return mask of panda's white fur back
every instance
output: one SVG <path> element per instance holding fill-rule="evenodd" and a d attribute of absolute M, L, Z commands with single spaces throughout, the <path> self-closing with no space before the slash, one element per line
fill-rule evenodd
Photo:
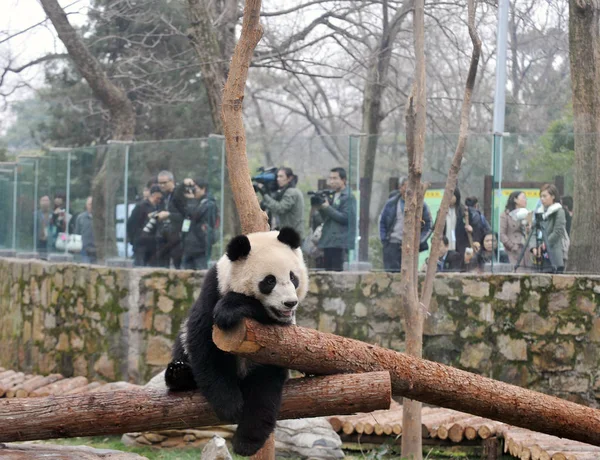
<path fill-rule="evenodd" d="M 230 291 L 253 296 L 260 296 L 258 289 L 258 284 L 266 275 L 273 274 L 280 282 L 280 278 L 287 277 L 291 271 L 297 276 L 299 283 L 295 290 L 299 302 L 305 298 L 308 288 L 308 271 L 304 261 L 302 252 L 300 248 L 294 249 L 278 240 L 278 231 L 252 233 L 247 235 L 250 242 L 251 248 L 249 255 L 242 259 L 233 262 L 224 254 L 217 263 L 218 283 L 221 296 Z"/>

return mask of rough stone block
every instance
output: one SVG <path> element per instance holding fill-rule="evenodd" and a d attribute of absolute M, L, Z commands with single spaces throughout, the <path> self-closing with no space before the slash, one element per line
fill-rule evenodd
<path fill-rule="evenodd" d="M 514 339 L 509 336 L 505 335 L 500 335 L 497 340 L 497 345 L 501 354 L 509 360 L 512 361 L 527 361 L 527 342 L 522 339 Z"/>
<path fill-rule="evenodd" d="M 508 282 L 503 283 L 501 291 L 496 293 L 496 298 L 502 300 L 514 302 L 516 301 L 520 293 L 521 288 L 519 281 L 514 281 Z"/>
<path fill-rule="evenodd" d="M 485 343 L 481 342 L 474 344 L 467 344 L 462 352 L 460 360 L 460 365 L 467 369 L 487 369 L 489 366 L 489 362 L 492 352 L 492 348 Z"/>

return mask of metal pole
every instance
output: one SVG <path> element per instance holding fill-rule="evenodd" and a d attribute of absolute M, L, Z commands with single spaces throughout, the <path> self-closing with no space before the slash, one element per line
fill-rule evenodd
<path fill-rule="evenodd" d="M 37 246 L 38 230 L 37 226 L 38 222 L 37 214 L 38 210 L 38 182 L 39 166 L 39 162 L 36 158 L 34 161 L 35 170 L 34 168 L 34 223 L 33 248 L 33 252 L 37 252 Z"/>
<path fill-rule="evenodd" d="M 18 165 L 15 164 L 13 172 L 14 176 L 13 189 L 13 214 L 12 219 L 13 219 L 12 242 L 12 249 L 16 252 L 16 230 L 17 208 L 17 203 L 18 181 Z"/>
<path fill-rule="evenodd" d="M 130 144 L 127 144 L 125 151 L 125 161 L 124 184 L 124 227 L 126 228 L 128 217 L 128 174 L 129 154 Z M 126 259 L 128 256 L 128 250 L 127 231 L 125 231 L 124 242 L 124 253 Z"/>
<path fill-rule="evenodd" d="M 509 0 L 499 0 L 499 12 L 497 34 L 496 86 L 495 90 L 494 107 L 493 134 L 492 171 L 492 184 L 497 181 L 497 189 L 492 186 L 492 210 L 494 211 L 496 207 L 496 198 L 499 198 L 502 187 L 503 149 L 503 137 L 505 122 L 505 104 L 507 55 L 507 43 L 508 21 Z M 498 202 L 498 214 L 492 213 L 492 228 L 496 228 L 498 232 L 498 237 L 500 240 L 500 231 L 499 224 L 501 212 L 501 206 Z M 498 225 L 497 226 L 495 220 L 497 218 Z"/>
<path fill-rule="evenodd" d="M 70 190 L 71 168 L 71 149 L 67 153 L 67 167 L 66 190 L 66 196 L 65 219 L 65 232 L 67 239 L 65 243 L 65 254 L 68 253 L 69 228 L 70 218 L 69 219 L 70 200 Z"/>

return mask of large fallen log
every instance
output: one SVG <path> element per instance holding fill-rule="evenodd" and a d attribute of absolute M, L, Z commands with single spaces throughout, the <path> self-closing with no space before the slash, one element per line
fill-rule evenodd
<path fill-rule="evenodd" d="M 500 421 L 528 429 L 600 446 L 600 410 L 595 409 L 457 369 L 446 365 L 409 356 L 405 354 L 362 342 L 297 326 L 283 327 L 266 326 L 246 319 L 239 327 L 226 333 L 217 328 L 213 329 L 213 339 L 217 346 L 223 350 L 247 357 L 256 362 L 278 365 L 310 374 L 330 374 L 348 372 L 367 372 L 388 370 L 391 376 L 393 394 L 439 406 L 449 408 Z"/>
<path fill-rule="evenodd" d="M 199 392 L 171 393 L 164 390 L 141 389 L 35 398 L 16 398 L 0 400 L 0 442 L 26 441 L 68 437 L 120 434 L 138 431 L 190 428 L 222 424 Z M 388 371 L 371 373 L 292 379 L 285 385 L 281 410 L 279 419 L 301 418 L 372 411 L 389 408 L 391 401 L 391 384 Z"/>

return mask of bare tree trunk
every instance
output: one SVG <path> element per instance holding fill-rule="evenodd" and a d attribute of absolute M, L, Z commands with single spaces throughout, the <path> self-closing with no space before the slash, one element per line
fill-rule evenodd
<path fill-rule="evenodd" d="M 419 206 L 419 196 L 424 197 L 424 189 L 421 183 L 425 141 L 426 117 L 425 49 L 424 0 L 415 0 L 413 21 L 416 64 L 415 73 L 415 81 L 407 107 L 406 119 L 407 137 L 407 150 L 409 161 L 409 177 L 405 200 L 405 210 L 402 251 L 402 268 L 401 299 L 405 313 L 406 321 L 405 338 L 407 355 L 422 357 L 423 321 L 423 314 L 419 304 L 417 266 L 422 205 Z M 403 403 L 403 420 L 402 457 L 420 460 L 422 455 L 421 404 L 422 403 L 404 398 Z"/>
<path fill-rule="evenodd" d="M 575 169 L 574 174 L 576 178 L 573 197 L 574 207 L 571 242 L 568 261 L 568 271 L 592 273 L 600 272 L 600 258 L 589 256 L 600 252 L 600 239 L 596 230 L 600 225 L 600 138 L 600 32 L 599 28 L 600 6 L 597 0 L 569 0 L 569 30 L 571 73 L 575 139 Z"/>
<path fill-rule="evenodd" d="M 250 174 L 246 150 L 246 139 L 243 118 L 243 106 L 244 94 L 249 67 L 256 46 L 262 37 L 263 31 L 260 21 L 261 0 L 247 0 L 245 4 L 241 35 L 234 51 L 230 69 L 223 93 L 221 116 L 226 145 L 227 166 L 231 186 L 243 233 L 249 233 L 269 230 L 267 214 L 261 210 L 258 200 L 250 181 Z M 275 460 L 274 436 L 270 436 L 263 447 L 252 457 L 256 460 Z"/>
<path fill-rule="evenodd" d="M 259 21 L 261 4 L 261 0 L 247 0 L 245 8 L 241 36 L 235 48 L 230 70 L 223 93 L 223 102 L 221 116 L 225 136 L 227 156 L 227 165 L 233 193 L 243 232 L 249 233 L 269 230 L 267 214 L 260 209 L 259 203 L 250 181 L 250 175 L 246 150 L 246 139 L 243 118 L 243 108 L 244 92 L 250 63 L 255 48 L 262 36 L 263 30 Z"/>
<path fill-rule="evenodd" d="M 128 141 L 134 138 L 136 120 L 134 108 L 124 91 L 113 83 L 102 69 L 100 64 L 89 51 L 81 38 L 69 22 L 62 8 L 56 0 L 40 0 L 43 9 L 55 28 L 59 37 L 67 49 L 69 55 L 79 72 L 88 83 L 94 95 L 108 110 L 110 114 L 112 127 L 112 136 L 113 140 Z M 97 171 L 92 184 L 93 208 L 93 228 L 98 260 L 104 260 L 106 251 L 116 251 L 116 241 L 114 219 L 114 195 L 121 182 L 121 176 L 114 174 L 124 170 L 120 165 L 123 161 L 122 155 L 109 155 L 106 151 L 97 166 Z"/>
<path fill-rule="evenodd" d="M 436 272 L 441 237 L 450 200 L 453 194 L 467 139 L 471 101 L 480 54 L 481 44 L 475 29 L 475 7 L 474 0 L 468 1 L 469 31 L 473 44 L 473 51 L 461 113 L 461 121 L 459 139 L 447 180 L 446 187 L 436 222 L 425 282 L 421 297 L 418 292 L 418 261 L 421 221 L 425 187 L 421 182 L 425 143 L 426 113 L 424 34 L 424 0 L 415 0 L 414 26 L 416 67 L 415 84 L 408 103 L 406 115 L 407 149 L 409 160 L 409 178 L 405 201 L 405 211 L 402 253 L 402 279 L 401 292 L 406 318 L 406 351 L 410 356 L 422 357 L 423 314 L 428 308 L 432 292 L 433 281 Z M 421 406 L 420 402 L 404 399 L 403 419 L 402 457 L 417 459 L 422 459 Z"/>
<path fill-rule="evenodd" d="M 360 341 L 296 326 L 284 327 L 263 325 L 247 318 L 238 328 L 226 333 L 217 329 L 213 330 L 213 339 L 216 345 L 223 350 L 248 358 L 255 362 L 295 369 L 308 374 L 322 375 L 349 372 L 371 372 L 379 370 L 389 370 L 391 378 L 393 395 L 409 397 L 437 406 L 445 407 L 540 432 L 600 446 L 600 410 L 589 407 L 461 370 L 442 364 L 411 356 Z"/>
<path fill-rule="evenodd" d="M 383 0 L 382 8 L 383 24 L 383 31 L 377 47 L 373 53 L 364 91 L 362 114 L 362 133 L 367 134 L 361 145 L 361 166 L 362 176 L 371 180 L 365 182 L 365 186 L 361 193 L 361 210 L 364 206 L 364 215 L 369 217 L 377 149 L 381 124 L 383 120 L 381 109 L 383 92 L 386 88 L 391 56 L 394 42 L 400 30 L 401 24 L 413 7 L 414 0 L 406 0 L 401 9 L 397 11 L 392 20 L 388 22 L 388 0 Z M 368 235 L 360 241 L 360 260 L 366 260 L 368 253 Z"/>

